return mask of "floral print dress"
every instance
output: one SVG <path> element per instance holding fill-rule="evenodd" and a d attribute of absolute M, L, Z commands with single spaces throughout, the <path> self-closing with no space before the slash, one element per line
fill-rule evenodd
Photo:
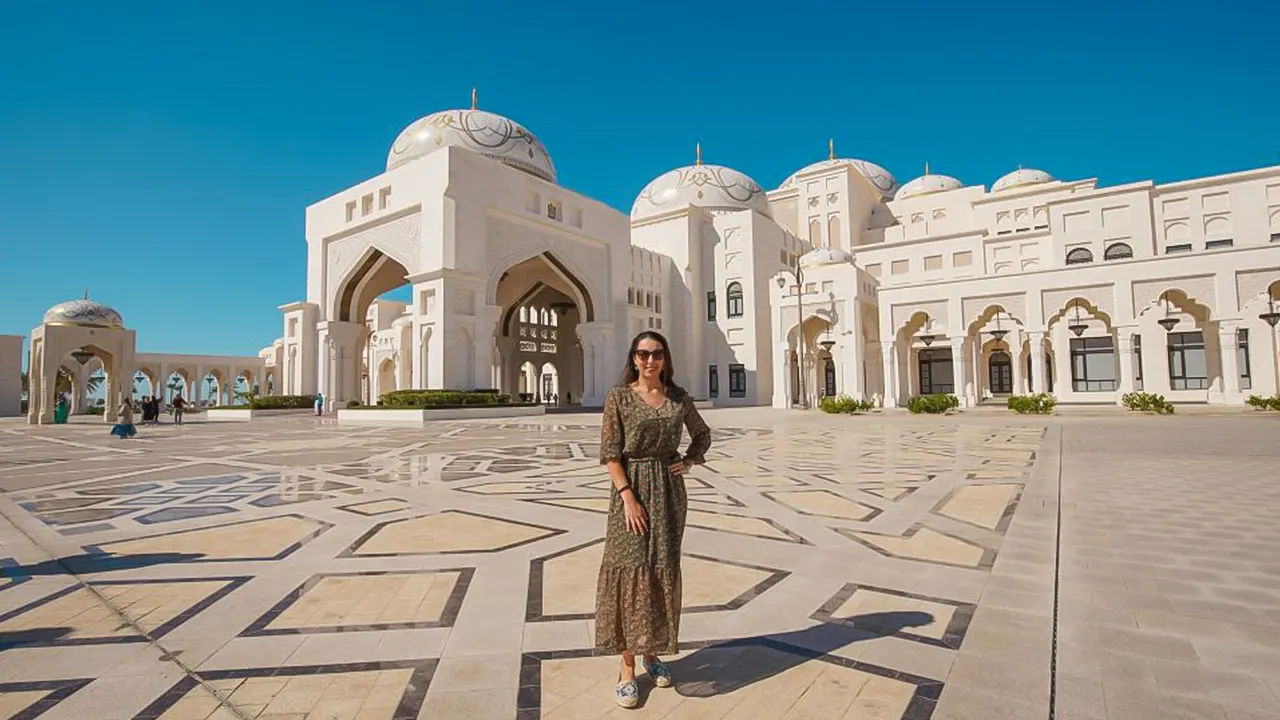
<path fill-rule="evenodd" d="M 670 474 L 669 465 L 683 458 L 701 464 L 711 443 L 710 432 L 687 393 L 670 393 L 662 405 L 653 408 L 631 387 L 619 386 L 608 391 L 603 411 L 600 462 L 622 461 L 628 482 L 647 515 L 647 532 L 640 536 L 627 529 L 621 493 L 612 489 L 603 558 L 598 578 L 595 619 L 595 641 L 597 648 L 616 653 L 630 651 L 639 654 L 675 654 L 677 647 L 681 605 L 681 547 L 687 511 L 687 497 L 683 477 Z M 682 456 L 679 447 L 685 427 L 692 441 Z"/>

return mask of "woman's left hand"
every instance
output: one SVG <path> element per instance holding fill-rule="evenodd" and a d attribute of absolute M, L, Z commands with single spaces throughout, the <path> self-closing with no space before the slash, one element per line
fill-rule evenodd
<path fill-rule="evenodd" d="M 682 476 L 689 470 L 692 465 L 689 461 L 683 459 L 674 463 L 669 466 L 669 472 L 673 475 L 678 476 Z"/>

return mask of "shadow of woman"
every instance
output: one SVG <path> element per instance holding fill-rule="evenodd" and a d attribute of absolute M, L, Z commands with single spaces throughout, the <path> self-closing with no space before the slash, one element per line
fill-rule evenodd
<path fill-rule="evenodd" d="M 863 614 L 790 632 L 737 639 L 699 649 L 670 663 L 677 693 L 685 697 L 709 697 L 730 693 L 790 670 L 804 663 L 859 641 L 892 635 L 906 628 L 924 626 L 934 622 L 934 615 L 919 611 L 901 611 Z"/>

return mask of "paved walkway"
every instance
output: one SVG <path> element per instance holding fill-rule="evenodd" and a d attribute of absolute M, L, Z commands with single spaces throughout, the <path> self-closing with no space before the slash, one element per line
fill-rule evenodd
<path fill-rule="evenodd" d="M 625 712 L 611 703 L 617 660 L 592 653 L 592 603 L 608 491 L 597 457 L 598 419 L 580 414 L 514 422 L 447 423 L 430 429 L 343 428 L 311 418 L 278 418 L 246 424 L 148 428 L 135 441 L 115 441 L 101 425 L 0 428 L 0 603 L 0 718 L 297 718 L 699 718 L 1036 719 L 1108 720 L 1280 718 L 1280 537 L 1275 416 L 1020 418 L 992 412 L 931 419 L 897 415 L 848 418 L 753 409 L 708 411 L 717 439 L 707 465 L 691 475 L 681 656 L 673 660 L 676 689 L 642 689 L 643 708 Z"/>

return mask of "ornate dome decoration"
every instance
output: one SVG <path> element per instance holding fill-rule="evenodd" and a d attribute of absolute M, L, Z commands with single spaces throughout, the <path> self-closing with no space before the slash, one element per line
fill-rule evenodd
<path fill-rule="evenodd" d="M 820 170 L 834 168 L 846 165 L 851 166 L 865 178 L 877 189 L 883 199 L 892 199 L 899 186 L 897 181 L 891 173 L 879 165 L 865 160 L 857 159 L 836 158 L 834 152 L 833 141 L 829 141 L 829 156 L 826 160 L 811 164 L 792 174 L 779 186 L 780 190 L 793 186 L 798 176 Z"/>
<path fill-rule="evenodd" d="M 930 174 L 928 164 L 926 164 L 925 174 L 901 186 L 895 194 L 894 199 L 898 200 L 962 188 L 964 183 L 953 177 L 945 175 Z"/>
<path fill-rule="evenodd" d="M 764 191 L 754 180 L 742 173 L 727 167 L 702 164 L 699 144 L 696 164 L 672 170 L 656 178 L 644 187 L 634 202 L 631 215 L 633 221 L 672 211 L 693 205 L 712 212 L 729 212 L 752 208 L 769 218 L 770 211 Z"/>
<path fill-rule="evenodd" d="M 121 314 L 113 309 L 88 298 L 86 293 L 86 298 L 66 301 L 53 306 L 44 314 L 42 323 L 46 325 L 55 325 L 123 329 L 124 323 Z"/>
<path fill-rule="evenodd" d="M 1044 171 L 1033 169 L 1026 169 L 1019 167 L 1018 169 L 999 178 L 992 186 L 992 193 L 1017 187 L 1052 182 L 1056 179 Z"/>
<path fill-rule="evenodd" d="M 473 89 L 473 101 L 471 110 L 446 110 L 423 117 L 406 127 L 395 140 L 388 156 L 387 170 L 392 170 L 446 146 L 463 147 L 550 182 L 556 182 L 556 173 L 550 156 L 542 142 L 523 126 L 509 118 L 477 109 L 475 103 L 476 97 Z"/>
<path fill-rule="evenodd" d="M 800 258 L 799 262 L 802 267 L 810 267 L 848 263 L 853 264 L 854 256 L 849 252 L 839 248 L 820 247 L 806 253 Z"/>

